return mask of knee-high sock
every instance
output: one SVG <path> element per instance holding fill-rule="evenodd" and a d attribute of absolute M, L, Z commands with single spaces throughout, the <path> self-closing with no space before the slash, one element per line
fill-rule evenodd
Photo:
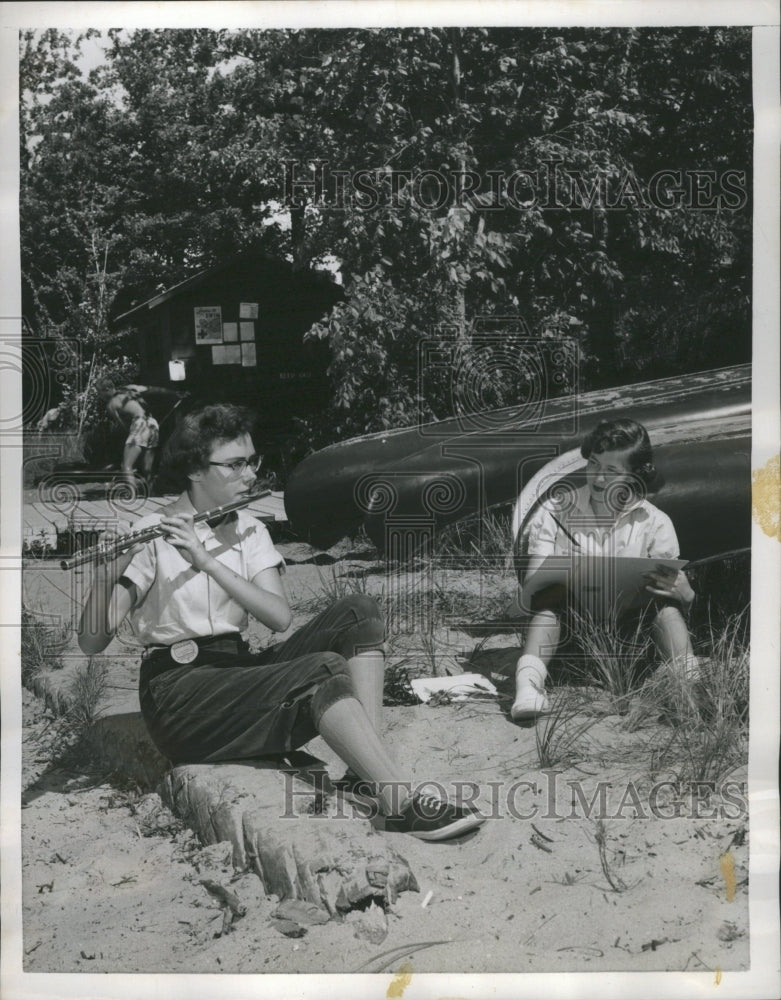
<path fill-rule="evenodd" d="M 384 674 L 384 655 L 382 650 L 367 650 L 348 659 L 347 663 L 356 696 L 363 706 L 372 725 L 378 734 L 382 732 L 382 717 Z"/>
<path fill-rule="evenodd" d="M 320 717 L 319 732 L 328 744 L 357 775 L 380 786 L 380 796 L 385 812 L 392 813 L 409 798 L 410 780 L 400 773 L 398 766 L 377 734 L 360 702 L 355 698 L 341 698 L 329 706 Z"/>

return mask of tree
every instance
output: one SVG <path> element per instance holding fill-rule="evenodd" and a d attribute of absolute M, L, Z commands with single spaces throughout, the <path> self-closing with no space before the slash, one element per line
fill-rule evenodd
<path fill-rule="evenodd" d="M 56 33 L 29 37 L 24 62 L 31 96 L 23 117 L 23 269 L 41 316 L 60 330 L 100 331 L 106 350 L 119 352 L 100 327 L 107 297 L 121 289 L 121 308 L 237 250 L 258 245 L 305 268 L 337 261 L 348 299 L 311 332 L 332 347 L 333 411 L 306 432 L 314 443 L 451 412 L 448 377 L 418 378 L 418 344 L 454 335 L 469 365 L 469 321 L 476 316 L 507 318 L 507 335 L 523 319 L 536 342 L 567 343 L 580 359 L 583 387 L 743 360 L 750 350 L 750 36 L 745 29 L 405 29 L 364 30 L 110 32 L 106 65 L 80 80 L 72 41 Z M 713 211 L 691 206 L 693 176 L 712 170 L 720 181 L 727 169 L 745 176 Z M 679 170 L 689 193 L 669 208 L 649 196 L 651 181 L 662 170 Z M 497 375 L 490 402 L 506 403 L 525 388 Z M 323 197 L 303 183 L 286 192 L 285 178 L 311 181 L 318 173 L 311 161 L 325 161 Z M 501 179 L 516 178 L 511 191 Z"/>

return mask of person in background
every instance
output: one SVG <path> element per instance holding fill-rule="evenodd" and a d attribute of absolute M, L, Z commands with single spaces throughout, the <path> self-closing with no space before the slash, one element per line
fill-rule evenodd
<path fill-rule="evenodd" d="M 36 429 L 40 437 L 44 432 L 60 428 L 62 423 L 64 413 L 62 407 L 59 405 L 46 411 L 36 424 Z"/>
<path fill-rule="evenodd" d="M 124 477 L 129 484 L 134 484 L 137 464 L 141 476 L 150 486 L 156 452 L 159 441 L 159 427 L 157 421 L 151 414 L 141 394 L 148 390 L 146 386 L 136 385 L 127 385 L 117 388 L 111 379 L 105 378 L 98 381 L 96 385 L 98 396 L 104 403 L 110 416 L 128 434 L 124 447 L 121 466 Z"/>
<path fill-rule="evenodd" d="M 582 443 L 581 454 L 586 460 L 587 484 L 575 491 L 574 503 L 566 507 L 551 500 L 543 502 L 530 519 L 524 535 L 530 561 L 526 577 L 534 572 L 547 556 L 565 556 L 574 552 L 614 557 L 679 558 L 679 545 L 671 519 L 646 499 L 646 491 L 656 477 L 651 446 L 646 429 L 634 420 L 621 419 L 600 422 Z M 685 572 L 670 573 L 659 567 L 648 575 L 649 606 L 651 635 L 667 668 L 683 679 L 696 679 L 698 668 L 685 620 L 695 596 Z M 561 633 L 561 613 L 556 607 L 540 609 L 529 623 L 522 654 L 515 667 L 516 692 L 510 715 L 514 721 L 529 721 L 550 709 L 545 690 L 548 665 L 559 644 Z"/>

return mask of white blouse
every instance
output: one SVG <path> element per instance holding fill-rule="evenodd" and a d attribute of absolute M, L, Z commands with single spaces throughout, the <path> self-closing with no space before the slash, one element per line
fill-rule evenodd
<path fill-rule="evenodd" d="M 679 555 L 679 543 L 671 519 L 662 511 L 646 500 L 638 500 L 620 513 L 614 522 L 607 523 L 597 518 L 590 504 L 588 486 L 584 485 L 570 493 L 571 500 L 560 501 L 548 499 L 530 516 L 524 535 L 524 548 L 527 555 L 541 559 L 551 555 L 567 555 L 574 551 L 591 555 L 678 559 Z"/>
<path fill-rule="evenodd" d="M 182 639 L 244 631 L 248 625 L 247 611 L 206 573 L 196 570 L 173 545 L 158 537 L 145 545 L 128 566 L 122 577 L 136 585 L 138 599 L 128 618 L 133 633 L 143 645 L 170 644 Z M 251 581 L 263 570 L 273 567 L 284 569 L 284 559 L 274 547 L 266 527 L 245 510 L 240 510 L 214 530 L 204 521 L 194 524 L 194 531 L 209 553 L 245 579 Z M 139 530 L 159 523 L 160 515 L 154 514 L 140 519 L 132 529 Z M 176 513 L 192 512 L 193 508 L 186 496 L 176 501 Z"/>

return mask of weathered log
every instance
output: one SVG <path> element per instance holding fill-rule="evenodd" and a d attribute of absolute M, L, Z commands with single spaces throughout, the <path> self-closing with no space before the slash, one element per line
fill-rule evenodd
<path fill-rule="evenodd" d="M 179 766 L 164 779 L 161 794 L 206 844 L 229 840 L 233 846 L 233 866 L 239 870 L 253 869 L 262 881 L 266 895 L 309 902 L 333 917 L 369 905 L 372 901 L 383 907 L 391 905 L 402 891 L 418 891 L 417 882 L 406 861 L 364 818 L 356 818 L 336 809 L 336 799 L 329 799 L 324 813 L 322 789 L 265 762 Z M 310 777 L 318 770 L 311 765 L 306 769 Z"/>
<path fill-rule="evenodd" d="M 245 816 L 245 837 L 250 839 L 256 859 L 257 869 L 267 894 L 275 893 L 281 898 L 304 899 L 324 908 L 331 914 L 344 913 L 374 901 L 384 906 L 392 904 L 402 891 L 418 891 L 418 884 L 406 861 L 379 835 L 373 831 L 367 820 L 329 821 L 328 817 L 284 820 L 285 828 L 271 827 L 256 813 Z"/>

